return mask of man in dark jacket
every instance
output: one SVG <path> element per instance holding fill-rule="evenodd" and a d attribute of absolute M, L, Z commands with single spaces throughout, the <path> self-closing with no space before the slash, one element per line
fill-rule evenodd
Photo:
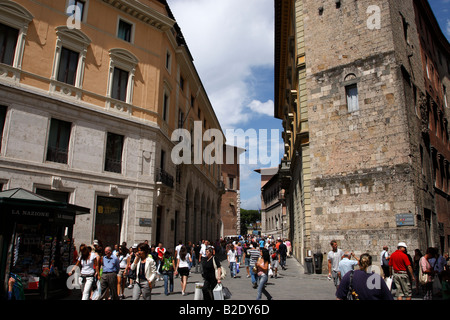
<path fill-rule="evenodd" d="M 286 266 L 287 251 L 287 247 L 283 242 L 281 239 L 278 239 L 279 244 L 278 248 L 279 260 L 280 265 L 284 271 L 285 269 L 286 271 L 285 264 Z"/>

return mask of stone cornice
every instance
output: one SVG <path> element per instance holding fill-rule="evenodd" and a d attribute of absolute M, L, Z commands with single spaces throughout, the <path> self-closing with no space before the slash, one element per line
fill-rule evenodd
<path fill-rule="evenodd" d="M 162 31 L 166 31 L 172 28 L 176 22 L 172 19 L 135 0 L 103 0 L 103 2 L 107 3 L 124 12 L 143 22 L 156 28 Z"/>

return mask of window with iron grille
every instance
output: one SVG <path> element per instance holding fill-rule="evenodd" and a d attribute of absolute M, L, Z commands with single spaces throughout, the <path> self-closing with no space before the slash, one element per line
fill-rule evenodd
<path fill-rule="evenodd" d="M 104 170 L 110 172 L 121 173 L 122 165 L 122 156 L 123 150 L 124 136 L 108 132 L 107 137 L 106 151 L 105 158 L 105 165 Z"/>
<path fill-rule="evenodd" d="M 56 119 L 51 119 L 47 150 L 47 155 L 46 160 L 48 161 L 67 164 L 68 160 L 68 154 L 70 137 L 72 124 L 68 122 Z"/>

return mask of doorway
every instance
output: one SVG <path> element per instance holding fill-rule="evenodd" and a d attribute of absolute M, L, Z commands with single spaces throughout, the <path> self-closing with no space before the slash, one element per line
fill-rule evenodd
<path fill-rule="evenodd" d="M 98 196 L 97 201 L 96 211 L 95 230 L 94 237 L 102 243 L 103 247 L 109 246 L 114 247 L 115 244 L 119 244 L 120 240 L 120 233 L 122 220 L 123 204 L 123 199 L 119 198 L 114 198 Z"/>

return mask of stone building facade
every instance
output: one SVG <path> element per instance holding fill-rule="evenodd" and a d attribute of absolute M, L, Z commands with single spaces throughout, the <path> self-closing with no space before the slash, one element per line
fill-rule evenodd
<path fill-rule="evenodd" d="M 216 239 L 220 231 L 220 164 L 195 164 L 185 163 L 177 165 L 172 161 L 172 150 L 177 142 L 170 139 L 175 129 L 182 128 L 191 133 L 221 128 L 196 70 L 185 40 L 166 1 L 147 0 L 141 1 L 113 0 L 56 1 L 2 0 L 0 4 L 0 29 L 3 45 L 0 67 L 0 115 L 2 134 L 0 157 L 0 180 L 3 190 L 19 187 L 91 209 L 91 214 L 77 217 L 73 236 L 76 244 L 91 243 L 96 238 L 109 245 L 125 241 L 129 244 L 146 240 L 152 243 L 160 241 L 169 249 L 179 241 L 197 241 L 204 238 Z"/>
<path fill-rule="evenodd" d="M 302 235 L 295 244 L 302 250 L 293 250 L 299 258 L 303 258 L 308 250 L 325 253 L 330 250 L 330 240 L 337 240 L 340 247 L 360 253 L 369 251 L 376 259 L 384 244 L 394 250 L 398 241 L 405 241 L 413 251 L 416 247 L 423 250 L 430 246 L 438 247 L 443 251 L 449 248 L 448 218 L 449 214 L 448 167 L 448 132 L 444 93 L 448 87 L 450 54 L 448 42 L 442 34 L 427 1 L 322 1 L 290 1 L 291 22 L 294 26 L 288 33 L 295 44 L 296 72 L 279 73 L 279 78 L 292 76 L 293 87 L 281 91 L 275 113 L 289 124 L 299 125 L 303 120 L 308 133 L 301 144 L 302 135 L 300 129 L 291 144 L 279 171 L 288 187 L 287 201 L 293 233 Z M 434 69 L 433 90 L 438 93 L 436 100 L 437 118 L 433 112 L 433 99 L 426 98 L 428 89 L 424 52 L 430 52 L 435 66 L 439 65 L 439 52 L 442 63 Z M 422 24 L 435 41 L 425 45 L 421 39 L 426 32 L 419 28 L 421 16 Z M 301 92 L 307 92 L 306 102 L 301 98 Z M 290 127 L 285 125 L 285 142 Z M 291 115 L 294 121 L 288 122 Z M 439 124 L 433 127 L 432 121 Z"/>
<path fill-rule="evenodd" d="M 264 168 L 254 170 L 261 175 L 261 235 L 266 236 L 271 236 L 275 239 L 279 238 L 289 238 L 289 222 L 287 219 L 285 199 L 285 192 L 281 187 L 279 175 L 277 166 L 274 168 Z"/>

